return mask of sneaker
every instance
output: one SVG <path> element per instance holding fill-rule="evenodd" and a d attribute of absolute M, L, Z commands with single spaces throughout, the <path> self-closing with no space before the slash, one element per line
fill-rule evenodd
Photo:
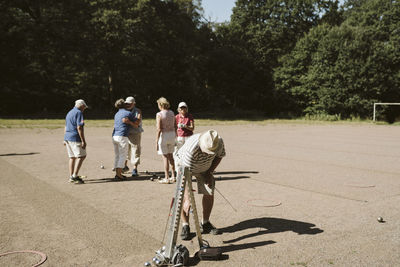
<path fill-rule="evenodd" d="M 172 178 L 169 178 L 170 183 L 172 183 L 176 182 L 176 178 L 174 177 L 170 177 Z"/>
<path fill-rule="evenodd" d="M 114 179 L 117 181 L 122 181 L 126 179 L 126 177 L 122 175 L 122 177 L 120 177 L 116 175 L 115 175 Z"/>
<path fill-rule="evenodd" d="M 190 240 L 190 229 L 189 225 L 186 225 L 182 227 L 181 235 L 181 239 L 184 240 Z"/>
<path fill-rule="evenodd" d="M 84 183 L 83 178 L 82 180 L 79 176 L 74 179 L 76 179 L 76 183 L 83 184 Z"/>
<path fill-rule="evenodd" d="M 69 180 L 70 183 L 81 184 L 85 183 L 84 182 L 80 177 L 73 177 L 71 176 Z"/>
<path fill-rule="evenodd" d="M 201 224 L 200 229 L 201 227 L 201 233 L 203 234 L 207 234 L 209 233 L 213 235 L 217 235 L 221 234 L 221 231 L 214 226 L 209 222 L 208 222 L 204 224 Z"/>
<path fill-rule="evenodd" d="M 169 184 L 170 182 L 171 181 L 167 178 L 162 178 L 164 179 L 159 180 L 159 183 L 164 184 Z"/>
<path fill-rule="evenodd" d="M 127 166 L 125 166 L 122 170 L 122 172 L 128 172 L 129 171 L 129 167 Z"/>
<path fill-rule="evenodd" d="M 133 169 L 132 172 L 132 177 L 134 177 L 138 176 L 138 174 L 137 169 Z"/>

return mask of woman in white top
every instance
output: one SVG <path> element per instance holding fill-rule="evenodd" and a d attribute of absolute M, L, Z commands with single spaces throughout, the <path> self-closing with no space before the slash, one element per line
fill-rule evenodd
<path fill-rule="evenodd" d="M 160 180 L 160 183 L 172 183 L 176 181 L 175 173 L 175 169 L 173 155 L 175 145 L 176 131 L 177 130 L 175 121 L 175 117 L 174 112 L 169 109 L 170 105 L 166 98 L 162 97 L 157 100 L 158 107 L 160 111 L 156 115 L 156 124 L 157 132 L 156 141 L 158 154 L 162 155 L 163 158 L 165 177 L 164 179 Z M 170 178 L 169 173 L 169 165 L 171 165 L 172 173 L 172 178 Z"/>

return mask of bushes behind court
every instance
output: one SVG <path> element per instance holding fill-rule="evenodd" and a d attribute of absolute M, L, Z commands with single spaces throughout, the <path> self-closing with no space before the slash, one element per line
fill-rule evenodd
<path fill-rule="evenodd" d="M 158 96 L 165 95 L 173 104 L 183 100 L 190 102 L 191 109 L 210 113 L 235 111 L 254 112 L 261 115 L 336 115 L 342 117 L 372 117 L 372 102 L 400 102 L 400 5 L 398 1 L 377 0 L 345 1 L 343 8 L 338 6 L 338 1 L 319 0 L 309 1 L 237 1 L 230 23 L 220 24 L 210 23 L 201 18 L 201 1 L 182 0 L 178 1 L 138 0 L 94 1 L 90 0 L 25 2 L 9 1 L 0 2 L 1 26 L 5 34 L 1 34 L 0 115 L 64 113 L 75 99 L 84 98 L 92 108 L 91 114 L 112 114 L 114 100 L 134 94 L 143 110 L 153 110 Z"/>

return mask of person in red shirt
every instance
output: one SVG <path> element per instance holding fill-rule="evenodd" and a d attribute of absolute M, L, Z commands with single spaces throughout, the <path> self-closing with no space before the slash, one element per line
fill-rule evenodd
<path fill-rule="evenodd" d="M 193 135 L 194 127 L 194 120 L 192 115 L 188 113 L 188 108 L 185 102 L 180 102 L 177 109 L 179 113 L 175 116 L 175 119 L 177 127 L 177 134 L 176 151 L 180 149 L 183 145 L 185 143 L 186 139 Z"/>

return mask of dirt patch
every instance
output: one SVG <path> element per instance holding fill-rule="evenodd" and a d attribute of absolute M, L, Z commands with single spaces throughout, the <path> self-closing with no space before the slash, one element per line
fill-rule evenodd
<path fill-rule="evenodd" d="M 226 257 L 221 262 L 205 262 L 191 261 L 192 266 L 331 266 L 395 266 L 400 262 L 400 213 L 397 207 L 400 199 L 400 128 L 391 126 L 357 125 L 304 125 L 278 124 L 262 126 L 250 125 L 198 127 L 197 132 L 212 128 L 218 130 L 225 142 L 227 155 L 217 170 L 217 188 L 236 210 L 217 192 L 211 221 L 225 232 L 218 236 L 204 236 L 212 246 L 221 247 Z M 49 259 L 41 266 L 140 266 L 154 256 L 154 251 L 160 247 L 169 207 L 175 186 L 151 182 L 147 174 L 121 182 L 113 182 L 112 177 L 113 151 L 110 128 L 86 128 L 88 155 L 80 174 L 87 176 L 85 185 L 68 184 L 68 157 L 62 142 L 63 129 L 0 129 L 0 253 L 18 250 L 34 250 L 44 252 Z M 162 161 L 155 151 L 155 128 L 147 126 L 142 138 L 143 145 L 141 171 L 161 172 Z M 38 261 L 37 256 L 0 256 L 0 266 L 30 265 Z M 189 248 L 192 255 L 196 250 L 196 239 L 190 241 L 179 241 Z M 378 223 L 377 217 L 383 217 L 385 223 Z M 197 195 L 199 214 L 201 214 L 200 200 Z"/>

